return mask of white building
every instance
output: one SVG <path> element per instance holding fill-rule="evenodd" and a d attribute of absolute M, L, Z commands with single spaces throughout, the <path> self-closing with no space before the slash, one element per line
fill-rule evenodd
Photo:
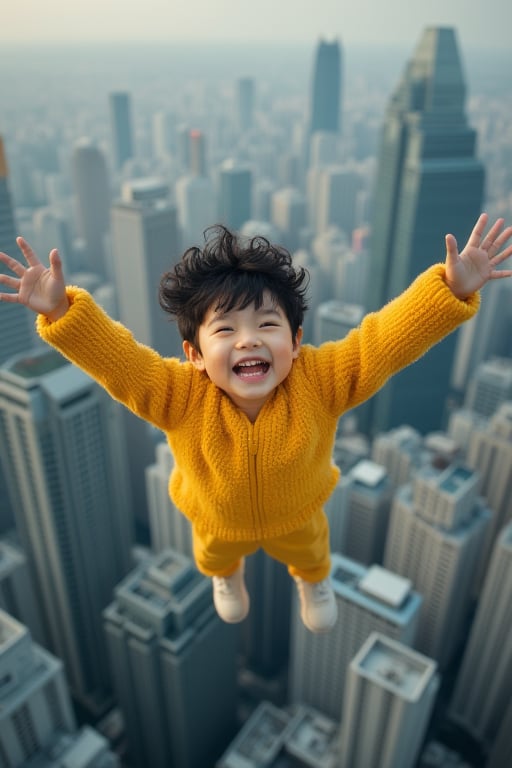
<path fill-rule="evenodd" d="M 338 621 L 334 628 L 324 635 L 316 635 L 308 631 L 301 622 L 296 599 L 293 603 L 291 633 L 289 676 L 289 693 L 291 702 L 306 704 L 339 721 L 342 707 L 344 689 L 348 665 L 363 643 L 374 630 L 412 646 L 415 639 L 421 603 L 421 596 L 412 589 L 411 582 L 378 566 L 366 567 L 337 553 L 332 553 L 331 578 L 338 609 Z"/>
<path fill-rule="evenodd" d="M 385 567 L 410 579 L 424 599 L 416 646 L 420 651 L 437 660 L 441 668 L 448 664 L 463 639 L 471 604 L 475 575 L 491 514 L 482 500 L 475 495 L 479 483 L 475 472 L 455 465 L 437 473 L 431 466 L 417 472 L 412 483 L 400 487 L 394 496 L 384 558 Z"/>
<path fill-rule="evenodd" d="M 428 724 L 439 685 L 436 662 L 379 633 L 372 633 L 350 664 L 344 698 L 342 727 L 340 736 L 341 768 L 414 768 Z"/>
<path fill-rule="evenodd" d="M 512 645 L 511 638 L 512 616 L 512 522 L 502 530 L 494 548 L 458 676 L 450 709 L 450 715 L 468 729 L 472 735 L 488 746 L 492 744 L 503 723 L 512 690 Z"/>

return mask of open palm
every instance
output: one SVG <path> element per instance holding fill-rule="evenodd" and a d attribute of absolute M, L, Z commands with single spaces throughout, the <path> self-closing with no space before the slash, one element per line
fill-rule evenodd
<path fill-rule="evenodd" d="M 457 297 L 464 298 L 477 291 L 489 280 L 512 276 L 512 270 L 499 270 L 495 268 L 512 255 L 512 244 L 500 252 L 500 249 L 512 235 L 512 227 L 503 228 L 503 219 L 498 219 L 489 230 L 484 238 L 483 234 L 488 220 L 487 214 L 481 214 L 471 234 L 465 247 L 459 254 L 455 237 L 450 234 L 446 236 L 446 243 L 447 253 L 445 266 L 446 272 L 446 282 Z"/>
<path fill-rule="evenodd" d="M 67 299 L 61 261 L 56 249 L 52 250 L 49 257 L 50 263 L 49 268 L 42 264 L 30 246 L 23 238 L 19 237 L 17 243 L 24 256 L 27 266 L 18 260 L 0 252 L 0 259 L 14 275 L 0 275 L 0 282 L 12 291 L 0 293 L 0 299 L 3 301 L 22 304 L 37 313 L 43 314 L 54 319 L 61 316 L 67 310 Z"/>

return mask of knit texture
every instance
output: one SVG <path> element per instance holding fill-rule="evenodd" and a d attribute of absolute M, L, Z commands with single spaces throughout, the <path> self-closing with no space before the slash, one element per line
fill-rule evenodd
<path fill-rule="evenodd" d="M 201 530 L 228 541 L 260 541 L 281 536 L 302 527 L 333 491 L 339 474 L 331 459 L 337 422 L 341 414 L 372 396 L 394 373 L 411 363 L 478 310 L 479 294 L 474 294 L 465 301 L 458 300 L 444 282 L 444 265 L 435 265 L 419 276 L 403 294 L 375 313 L 370 314 L 343 339 L 316 347 L 304 345 L 286 380 L 275 389 L 253 424 L 233 403 L 227 395 L 209 380 L 206 373 L 176 358 L 163 358 L 146 346 L 137 343 L 125 327 L 109 318 L 86 291 L 73 287 L 68 288 L 70 308 L 64 317 L 53 323 L 41 315 L 36 321 L 40 336 L 105 387 L 112 396 L 165 433 L 176 462 L 170 478 L 169 489 L 174 504 Z"/>

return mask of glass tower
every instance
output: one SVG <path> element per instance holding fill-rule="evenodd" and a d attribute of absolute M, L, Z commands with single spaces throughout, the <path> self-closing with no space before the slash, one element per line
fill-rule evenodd
<path fill-rule="evenodd" d="M 318 45 L 316 52 L 313 79 L 311 111 L 311 133 L 321 131 L 338 133 L 340 127 L 341 64 L 342 55 L 339 41 L 327 42 L 321 40 Z"/>
<path fill-rule="evenodd" d="M 476 157 L 476 133 L 468 124 L 464 109 L 466 87 L 454 29 L 433 27 L 426 29 L 388 105 L 382 132 L 376 184 L 371 249 L 371 280 L 368 284 L 366 310 L 373 311 L 404 290 L 417 275 L 432 264 L 444 259 L 444 235 L 452 232 L 463 245 L 481 209 L 484 186 L 484 168 Z M 393 378 L 371 403 L 372 419 L 367 423 L 373 432 L 384 431 L 405 422 L 424 432 L 439 428 L 448 389 L 456 338 L 453 333 L 421 360 Z"/>

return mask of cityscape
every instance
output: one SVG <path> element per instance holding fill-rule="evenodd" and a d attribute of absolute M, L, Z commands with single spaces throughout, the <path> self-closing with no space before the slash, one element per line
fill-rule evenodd
<path fill-rule="evenodd" d="M 340 617 L 331 632 L 316 636 L 302 625 L 294 587 L 285 567 L 259 551 L 246 560 L 246 580 L 252 603 L 249 617 L 238 625 L 225 624 L 214 611 L 211 583 L 194 566 L 190 523 L 169 500 L 168 484 L 174 458 L 162 434 L 121 407 L 100 386 L 37 337 L 33 315 L 18 305 L 0 302 L 0 768 L 508 768 L 512 763 L 512 294 L 511 279 L 486 285 L 478 314 L 384 386 L 372 399 L 340 418 L 333 455 L 341 477 L 326 507 L 331 539 L 331 578 Z M 99 305 L 162 355 L 182 357 L 180 336 L 158 305 L 158 281 L 188 247 L 203 243 L 206 229 L 220 222 L 247 238 L 262 236 L 287 248 L 310 277 L 303 343 L 318 345 L 341 337 L 407 287 L 428 266 L 445 260 L 444 235 L 452 232 L 462 248 L 480 212 L 512 221 L 512 89 L 506 55 L 463 48 L 455 26 L 426 26 L 407 47 L 351 47 L 337 37 L 312 38 L 309 44 L 167 46 L 161 43 L 5 47 L 0 52 L 0 250 L 18 257 L 15 237 L 21 233 L 43 260 L 57 246 L 68 283 L 88 290 Z"/>

